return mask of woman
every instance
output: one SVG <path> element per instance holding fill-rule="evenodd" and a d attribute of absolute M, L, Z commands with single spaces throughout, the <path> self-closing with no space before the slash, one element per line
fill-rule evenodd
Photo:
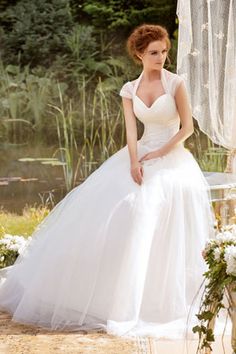
<path fill-rule="evenodd" d="M 213 229 L 213 218 L 207 191 L 207 185 L 200 169 L 190 152 L 184 148 L 183 143 L 193 132 L 191 112 L 184 83 L 181 77 L 163 68 L 170 46 L 169 34 L 163 27 L 155 25 L 142 25 L 134 30 L 128 40 L 128 48 L 131 56 L 142 64 L 143 70 L 139 77 L 123 86 L 120 93 L 123 99 L 127 138 L 127 145 L 108 159 L 79 186 L 74 189 L 59 203 L 35 232 L 33 239 L 23 254 L 9 270 L 0 290 L 0 307 L 11 312 L 15 321 L 34 324 L 53 329 L 75 330 L 83 328 L 103 328 L 109 333 L 120 335 L 152 335 L 158 337 L 183 337 L 189 308 L 201 282 L 204 266 L 201 254 L 205 241 Z M 144 135 L 137 141 L 136 116 L 144 125 Z"/>

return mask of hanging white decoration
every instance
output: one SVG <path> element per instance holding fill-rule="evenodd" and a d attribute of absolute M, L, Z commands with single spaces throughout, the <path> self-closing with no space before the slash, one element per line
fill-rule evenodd
<path fill-rule="evenodd" d="M 177 14 L 179 21 L 179 31 L 177 65 L 177 71 L 185 80 L 188 91 L 192 109 L 193 116 L 198 122 L 200 129 L 209 136 L 213 142 L 229 149 L 236 148 L 236 0 L 229 0 L 225 1 L 217 0 L 178 0 L 177 10 Z"/>

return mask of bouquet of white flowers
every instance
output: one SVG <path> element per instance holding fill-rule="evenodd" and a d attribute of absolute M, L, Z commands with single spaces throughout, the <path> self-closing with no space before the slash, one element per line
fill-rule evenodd
<path fill-rule="evenodd" d="M 203 256 L 208 267 L 208 268 L 204 275 L 206 281 L 203 295 L 199 311 L 200 312 L 196 315 L 200 322 L 200 324 L 194 327 L 193 332 L 199 334 L 199 345 L 198 350 L 208 349 L 212 351 L 211 344 L 214 340 L 213 327 L 214 329 L 214 321 L 221 308 L 225 307 L 224 299 L 228 300 L 229 307 L 228 309 L 231 316 L 233 312 L 232 309 L 235 305 L 232 294 L 235 294 L 236 288 L 236 225 L 235 225 L 225 227 L 221 232 L 216 233 L 216 238 L 208 240 L 203 251 Z M 235 351 L 234 344 L 234 340 L 232 340 L 233 348 Z"/>
<path fill-rule="evenodd" d="M 0 240 L 0 268 L 4 268 L 4 267 L 12 265 L 15 261 L 19 254 L 21 254 L 25 248 L 31 240 L 31 236 L 26 239 L 22 236 L 15 235 L 5 234 L 3 238 L 1 239 Z"/>

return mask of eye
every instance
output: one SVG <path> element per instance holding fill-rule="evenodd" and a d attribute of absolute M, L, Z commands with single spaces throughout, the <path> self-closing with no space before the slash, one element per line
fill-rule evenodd
<path fill-rule="evenodd" d="M 150 51 L 151 55 L 158 55 L 159 52 L 157 51 L 151 51 L 151 53 Z M 163 54 L 167 52 L 167 49 L 164 50 L 163 49 L 161 53 Z"/>

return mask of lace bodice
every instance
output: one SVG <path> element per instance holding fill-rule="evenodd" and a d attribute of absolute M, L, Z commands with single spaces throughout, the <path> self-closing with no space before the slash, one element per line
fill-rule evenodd
<path fill-rule="evenodd" d="M 154 101 L 149 108 L 136 94 L 136 92 L 143 74 L 143 71 L 136 80 L 125 83 L 121 89 L 120 94 L 123 97 L 129 98 L 133 100 L 133 110 L 135 115 L 144 125 L 144 131 L 141 142 L 159 146 L 163 143 L 168 141 L 179 130 L 180 120 L 175 101 L 175 94 L 178 87 L 183 80 L 181 77 L 176 74 L 172 73 L 165 69 L 161 69 L 161 80 L 165 93 L 160 96 Z"/>

